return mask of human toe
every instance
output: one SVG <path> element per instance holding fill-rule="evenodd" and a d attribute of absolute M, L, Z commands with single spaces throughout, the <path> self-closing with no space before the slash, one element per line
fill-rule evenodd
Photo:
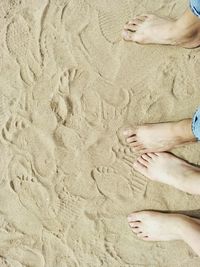
<path fill-rule="evenodd" d="M 137 222 L 135 221 L 141 222 L 150 217 L 153 213 L 148 211 L 136 211 L 138 212 L 134 212 L 130 214 L 129 213 L 128 220 L 130 222 Z"/>
<path fill-rule="evenodd" d="M 129 137 L 130 137 L 136 134 L 134 130 L 129 128 L 125 129 L 123 132 L 124 136 Z"/>
<path fill-rule="evenodd" d="M 126 24 L 124 27 L 125 30 L 128 30 L 134 32 L 138 29 L 138 25 L 132 24 Z"/>
<path fill-rule="evenodd" d="M 137 141 L 137 137 L 136 136 L 132 136 L 132 137 L 127 138 L 127 143 L 132 143 Z"/>
<path fill-rule="evenodd" d="M 140 221 L 130 221 L 129 224 L 131 228 L 140 228 L 142 224 L 141 223 Z"/>
<path fill-rule="evenodd" d="M 146 161 L 142 156 L 138 158 L 137 161 L 141 164 L 146 167 L 148 167 L 149 163 L 150 162 Z"/>
<path fill-rule="evenodd" d="M 142 144 L 136 141 L 132 141 L 134 142 L 131 142 L 131 145 L 133 149 L 138 147 L 142 147 Z"/>
<path fill-rule="evenodd" d="M 140 219 L 139 212 L 134 212 L 130 214 L 129 214 L 127 218 L 128 222 L 131 223 L 136 222 L 140 222 Z"/>
<path fill-rule="evenodd" d="M 139 228 L 131 228 L 132 231 L 136 234 L 141 233 L 141 229 Z"/>
<path fill-rule="evenodd" d="M 157 153 L 147 153 L 147 157 L 148 156 L 152 159 L 157 159 L 158 155 Z"/>
<path fill-rule="evenodd" d="M 149 237 L 144 233 L 142 232 L 140 233 L 138 233 L 137 236 L 138 238 L 144 241 L 150 241 Z"/>
<path fill-rule="evenodd" d="M 151 160 L 151 156 L 150 158 L 148 154 L 143 154 L 141 157 L 148 162 Z"/>
<path fill-rule="evenodd" d="M 141 20 L 137 17 L 135 17 L 135 18 L 131 20 L 126 24 L 131 25 L 139 25 L 144 21 Z"/>
<path fill-rule="evenodd" d="M 138 161 L 135 161 L 133 164 L 133 168 L 137 171 L 144 175 L 145 176 L 146 176 L 147 168 L 147 167 L 142 164 Z"/>
<path fill-rule="evenodd" d="M 137 233 L 137 237 L 141 239 L 143 239 L 145 236 L 145 234 L 141 231 Z"/>
<path fill-rule="evenodd" d="M 128 31 L 129 30 L 124 30 L 122 33 L 122 38 L 123 36 L 124 40 L 129 41 L 135 41 L 134 32 Z"/>

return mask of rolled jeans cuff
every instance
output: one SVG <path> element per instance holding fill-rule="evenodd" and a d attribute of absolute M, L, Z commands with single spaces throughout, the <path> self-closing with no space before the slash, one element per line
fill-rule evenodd
<path fill-rule="evenodd" d="M 200 140 L 200 106 L 195 113 L 192 120 L 192 131 L 194 135 L 197 139 L 199 142 Z"/>
<path fill-rule="evenodd" d="M 198 16 L 200 19 L 200 0 L 190 0 L 190 8 L 194 15 Z"/>

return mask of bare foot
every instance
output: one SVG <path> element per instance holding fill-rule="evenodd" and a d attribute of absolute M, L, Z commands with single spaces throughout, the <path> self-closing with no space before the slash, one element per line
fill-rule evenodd
<path fill-rule="evenodd" d="M 122 34 L 123 38 L 127 41 L 131 41 L 142 44 L 155 44 L 178 45 L 187 48 L 194 48 L 200 46 L 200 19 L 196 16 L 188 9 L 179 20 L 175 20 L 168 18 L 162 18 L 158 16 L 150 14 L 146 14 L 135 17 L 134 19 L 125 24 L 123 33 Z"/>
<path fill-rule="evenodd" d="M 134 169 L 141 173 L 145 176 L 152 180 L 170 185 L 175 187 L 180 190 L 193 194 L 200 194 L 200 168 L 195 167 L 183 160 L 178 158 L 173 155 L 169 153 L 161 152 L 163 153 L 150 153 L 144 154 L 136 160 L 133 165 Z"/>
<path fill-rule="evenodd" d="M 161 241 L 182 240 L 184 241 L 193 248 L 196 253 L 200 256 L 200 244 L 199 240 L 200 236 L 200 220 L 183 215 L 179 214 L 170 214 L 155 212 L 145 211 L 140 212 L 131 213 L 128 217 L 128 222 L 132 230 L 137 236 L 139 238 L 145 241 Z"/>
<path fill-rule="evenodd" d="M 158 152 L 167 151 L 177 146 L 188 143 L 197 141 L 192 132 L 191 125 L 193 120 L 188 119 L 178 122 L 163 123 L 153 124 L 148 124 L 140 126 L 135 129 L 130 128 L 125 130 L 124 132 L 127 142 L 134 150 L 142 153 L 153 152 Z"/>
<path fill-rule="evenodd" d="M 182 220 L 185 219 L 182 215 L 174 214 L 168 214 L 156 212 L 143 211 L 141 212 L 132 213 L 132 214 L 128 216 L 128 220 L 129 224 L 132 229 L 133 232 L 140 238 L 144 240 L 151 241 L 164 241 L 177 240 L 181 239 L 181 232 L 180 225 Z"/>

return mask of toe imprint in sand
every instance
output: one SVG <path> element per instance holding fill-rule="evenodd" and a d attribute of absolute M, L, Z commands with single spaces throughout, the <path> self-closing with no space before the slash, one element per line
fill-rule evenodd
<path fill-rule="evenodd" d="M 15 134 L 19 133 L 19 131 L 21 131 L 26 128 L 30 127 L 30 122 L 23 117 L 22 117 L 18 115 L 12 115 L 7 121 L 2 131 L 2 135 L 5 141 L 7 141 L 14 142 L 16 139 Z M 24 144 L 25 146 L 25 143 Z"/>
<path fill-rule="evenodd" d="M 1 0 L 0 4 L 1 16 L 5 19 L 3 20 L 8 19 L 12 16 L 15 15 L 15 14 L 18 10 L 24 6 L 24 2 L 26 1 L 22 0 L 17 0 L 13 1 Z"/>
<path fill-rule="evenodd" d="M 36 178 L 33 174 L 31 164 L 26 157 L 22 156 L 17 156 L 11 160 L 9 165 L 10 169 L 10 187 L 18 196 L 20 201 L 27 209 L 31 209 L 35 214 L 39 218 L 45 223 L 46 219 L 49 218 L 48 212 L 50 205 L 50 197 L 48 191 L 42 184 L 38 182 Z"/>
<path fill-rule="evenodd" d="M 124 163 L 131 168 L 132 168 L 135 157 L 133 153 L 133 151 L 130 147 L 120 146 L 118 147 L 113 147 L 112 149 L 116 156 L 116 158 L 120 159 Z"/>
<path fill-rule="evenodd" d="M 58 90 L 60 94 L 65 95 L 69 95 L 70 91 L 70 85 L 71 77 L 70 73 L 71 75 L 70 71 L 66 70 L 63 72 L 62 73 L 59 78 L 58 86 Z"/>

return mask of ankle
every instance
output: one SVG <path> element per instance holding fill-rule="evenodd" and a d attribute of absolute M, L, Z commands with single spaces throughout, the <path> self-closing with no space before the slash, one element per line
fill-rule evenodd
<path fill-rule="evenodd" d="M 199 169 L 191 165 L 187 166 L 191 168 L 187 168 L 187 170 L 185 172 L 185 177 L 182 178 L 182 184 L 180 186 L 184 192 L 186 192 L 193 195 L 200 195 L 200 173 Z"/>
<path fill-rule="evenodd" d="M 176 135 L 180 137 L 180 141 L 181 140 L 184 142 L 192 142 L 196 141 L 196 139 L 192 131 L 192 119 L 184 119 L 186 120 L 182 120 L 176 123 L 175 122 L 174 128 L 174 132 L 175 130 Z"/>

